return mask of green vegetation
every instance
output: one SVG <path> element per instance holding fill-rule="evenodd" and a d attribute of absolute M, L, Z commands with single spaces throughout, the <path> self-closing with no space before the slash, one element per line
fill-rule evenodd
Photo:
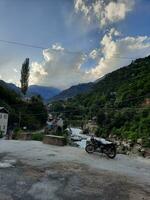
<path fill-rule="evenodd" d="M 107 75 L 93 86 L 93 90 L 86 94 L 82 94 L 75 97 L 66 101 L 60 101 L 52 103 L 51 109 L 56 112 L 62 112 L 68 123 L 72 124 L 72 120 L 75 123 L 81 122 L 80 124 L 86 123 L 86 121 L 96 116 L 96 122 L 99 127 L 96 133 L 98 137 L 99 136 L 107 137 L 110 133 L 116 135 L 120 138 L 125 139 L 130 139 L 134 141 L 141 137 L 144 141 L 145 146 L 150 146 L 150 103 L 150 56 L 143 59 L 139 59 L 132 62 L 129 66 L 122 68 Z"/>
<path fill-rule="evenodd" d="M 17 140 L 18 140 L 22 131 L 20 128 L 15 128 L 13 131 L 12 139 Z"/>
<path fill-rule="evenodd" d="M 40 97 L 39 96 L 33 97 L 29 100 L 27 101 L 23 99 L 22 98 L 19 94 L 17 94 L 12 90 L 0 84 L 0 106 L 5 107 L 9 112 L 9 127 L 13 128 L 16 127 L 27 127 L 28 130 L 36 130 L 41 128 L 44 126 L 47 119 L 47 112 L 46 108 L 43 103 Z"/>
<path fill-rule="evenodd" d="M 21 84 L 21 90 L 24 95 L 25 95 L 28 89 L 29 75 L 29 58 L 26 58 L 25 62 L 22 64 L 21 77 L 21 82 L 20 80 Z"/>
<path fill-rule="evenodd" d="M 42 133 L 36 133 L 32 134 L 32 140 L 38 141 L 42 141 L 44 136 L 44 134 Z"/>

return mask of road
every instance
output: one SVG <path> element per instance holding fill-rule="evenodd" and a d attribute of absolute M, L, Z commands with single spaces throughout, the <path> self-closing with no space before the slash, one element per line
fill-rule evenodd
<path fill-rule="evenodd" d="M 90 155 L 86 153 L 83 149 L 68 146 L 64 147 L 60 147 L 42 144 L 41 142 L 31 141 L 14 141 L 0 140 L 0 200 L 86 200 L 84 199 L 94 200 L 148 200 L 150 195 L 150 160 L 138 157 L 130 157 L 123 155 L 117 155 L 116 159 L 112 160 L 107 158 L 103 155 L 96 154 Z"/>

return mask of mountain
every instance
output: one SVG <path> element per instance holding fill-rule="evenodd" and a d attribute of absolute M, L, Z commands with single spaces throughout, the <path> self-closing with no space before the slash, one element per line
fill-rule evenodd
<path fill-rule="evenodd" d="M 20 88 L 16 86 L 16 85 L 12 83 L 8 83 L 2 80 L 0 80 L 0 85 L 4 87 L 14 91 L 19 94 L 20 92 Z"/>
<path fill-rule="evenodd" d="M 43 86 L 36 85 L 32 85 L 30 86 L 29 87 L 27 92 L 27 96 L 30 97 L 34 95 L 40 95 L 43 99 L 43 100 L 47 102 L 49 99 L 56 95 L 60 93 L 60 90 L 56 88 Z M 11 90 L 16 92 L 16 93 L 21 95 L 21 91 L 20 88 L 15 85 L 16 84 L 11 83 L 7 83 L 2 80 L 0 80 L 0 85 Z"/>
<path fill-rule="evenodd" d="M 43 86 L 36 85 L 33 85 L 29 86 L 27 94 L 27 96 L 39 95 L 44 99 L 42 100 L 47 101 L 54 96 L 60 93 L 60 90 L 56 88 Z"/>
<path fill-rule="evenodd" d="M 92 90 L 94 83 L 90 82 L 91 83 L 86 83 L 80 84 L 73 86 L 68 89 L 65 90 L 61 92 L 57 95 L 50 99 L 51 103 L 53 101 L 64 100 L 68 99 L 80 94 L 86 93 Z"/>
<path fill-rule="evenodd" d="M 106 137 L 111 134 L 125 140 L 129 139 L 135 142 L 138 138 L 142 138 L 143 142 L 143 145 L 150 147 L 150 128 L 149 124 L 150 120 L 150 56 L 138 59 L 134 61 L 129 65 L 121 68 L 108 74 L 102 79 L 98 81 L 92 86 L 92 90 L 87 93 L 81 94 L 73 98 L 63 102 L 63 101 L 54 102 L 51 106 L 52 112 L 59 112 L 63 111 L 64 118 L 71 124 L 78 126 L 82 125 L 94 117 L 98 126 L 98 128 L 95 133 L 98 136 L 102 137 Z"/>
<path fill-rule="evenodd" d="M 10 83 L 6 83 L 9 89 L 13 90 L 17 93 L 20 94 L 21 92 L 20 88 L 15 85 L 16 84 Z"/>

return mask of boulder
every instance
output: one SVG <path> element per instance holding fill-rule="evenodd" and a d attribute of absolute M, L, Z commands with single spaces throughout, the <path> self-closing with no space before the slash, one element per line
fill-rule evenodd
<path fill-rule="evenodd" d="M 137 139 L 137 144 L 138 144 L 142 145 L 143 143 L 143 142 L 142 138 L 138 138 L 140 139 Z"/>
<path fill-rule="evenodd" d="M 140 156 L 142 156 L 142 154 L 141 149 L 142 151 L 142 146 L 139 144 L 135 144 L 133 148 L 132 149 L 132 154 L 136 154 Z"/>

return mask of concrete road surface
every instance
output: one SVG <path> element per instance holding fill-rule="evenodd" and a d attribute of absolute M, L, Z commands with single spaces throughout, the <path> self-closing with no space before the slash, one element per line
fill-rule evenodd
<path fill-rule="evenodd" d="M 14 141 L 0 140 L 0 200 L 86 200 L 148 200 L 150 196 L 150 160 L 137 157 L 130 157 L 121 155 L 117 155 L 116 159 L 112 160 L 105 157 L 104 155 L 96 154 L 89 155 L 82 149 L 71 147 L 60 147 L 42 144 L 41 142 L 31 141 Z"/>

